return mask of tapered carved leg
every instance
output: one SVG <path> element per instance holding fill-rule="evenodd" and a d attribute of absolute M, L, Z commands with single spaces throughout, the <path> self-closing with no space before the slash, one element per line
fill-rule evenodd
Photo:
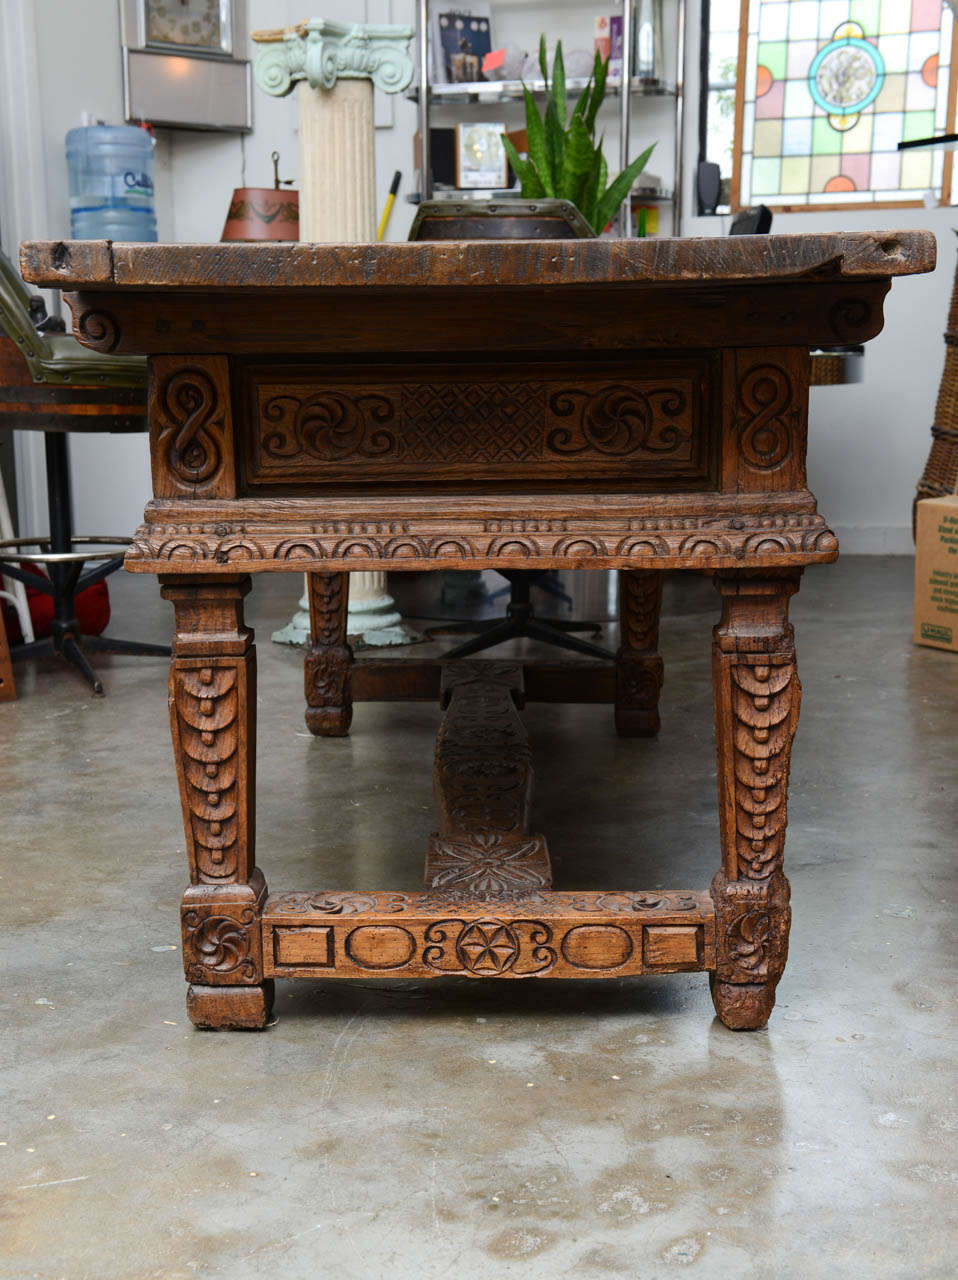
<path fill-rule="evenodd" d="M 657 651 L 664 574 L 660 571 L 622 570 L 619 575 L 619 609 L 621 642 L 616 656 L 615 726 L 619 737 L 648 737 L 657 735 L 660 727 L 658 704 L 664 677 L 663 661 Z"/>
<path fill-rule="evenodd" d="M 264 982 L 260 920 L 267 890 L 262 873 L 255 866 L 254 834 L 256 670 L 252 631 L 243 624 L 243 599 L 251 587 L 249 577 L 211 578 L 161 577 L 162 595 L 174 603 L 176 627 L 170 678 L 171 727 L 183 812 L 191 883 L 183 896 L 181 910 L 184 967 L 189 984 L 188 1013 L 196 1026 L 215 1028 L 264 1027 L 271 1002 L 271 984 Z"/>
<path fill-rule="evenodd" d="M 306 723 L 311 733 L 318 736 L 344 736 L 348 734 L 352 717 L 351 673 L 353 661 L 352 648 L 346 643 L 346 624 L 348 605 L 349 579 L 347 573 L 308 573 L 307 577 L 311 627 L 311 645 L 305 661 Z"/>
<path fill-rule="evenodd" d="M 713 672 L 718 758 L 719 807 L 723 864 L 710 886 L 716 915 L 716 967 L 711 979 L 713 1000 L 719 1017 L 731 1029 L 758 1029 L 766 1024 L 775 1001 L 775 989 L 786 963 L 790 919 L 789 886 L 782 870 L 787 814 L 787 789 L 791 747 L 799 716 L 801 688 L 796 669 L 793 629 L 788 621 L 788 600 L 799 587 L 802 570 L 720 572 L 715 583 L 723 598 L 723 617 L 714 630 Z"/>

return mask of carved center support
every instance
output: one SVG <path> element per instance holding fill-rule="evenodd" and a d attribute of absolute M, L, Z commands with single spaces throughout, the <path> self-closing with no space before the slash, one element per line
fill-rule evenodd
<path fill-rule="evenodd" d="M 162 595 L 174 604 L 176 626 L 170 681 L 171 728 L 182 805 L 191 883 L 183 896 L 181 910 L 184 967 L 189 981 L 188 1010 L 196 1026 L 264 1026 L 272 998 L 272 984 L 263 981 L 260 915 L 267 891 L 264 878 L 255 865 L 255 730 L 256 674 L 253 633 L 243 622 L 243 599 L 250 589 L 250 578 L 160 577 Z"/>
<path fill-rule="evenodd" d="M 800 584 L 801 570 L 719 572 L 715 581 L 723 601 L 722 619 L 714 630 L 713 663 L 722 865 L 710 888 L 716 914 L 717 963 L 711 984 L 718 1017 L 734 1030 L 765 1026 L 774 1004 L 776 986 L 786 963 L 790 920 L 789 886 L 782 870 L 787 812 L 787 793 L 791 748 L 799 717 L 801 688 L 797 673 L 793 629 L 788 620 L 788 601 Z"/>
<path fill-rule="evenodd" d="M 263 46 L 255 62 L 255 80 L 267 93 L 284 97 L 298 81 L 300 168 L 300 233 L 303 241 L 368 244 L 376 239 L 375 141 L 373 87 L 388 93 L 400 93 L 412 79 L 413 65 L 406 47 L 414 32 L 407 26 L 346 24 L 313 18 L 287 30 L 254 32 L 253 39 Z M 405 627 L 388 590 L 385 572 L 354 574 L 350 586 L 348 632 L 372 646 L 402 644 L 420 638 Z M 272 636 L 280 643 L 305 644 L 308 640 L 308 588 L 292 621 Z"/>

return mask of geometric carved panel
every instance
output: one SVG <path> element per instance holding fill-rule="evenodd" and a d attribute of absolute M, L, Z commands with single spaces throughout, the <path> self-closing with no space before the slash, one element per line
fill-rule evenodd
<path fill-rule="evenodd" d="M 508 363 L 417 366 L 412 376 L 409 366 L 358 366 L 350 377 L 340 364 L 328 376 L 286 368 L 258 368 L 247 373 L 246 483 L 250 487 L 311 485 L 352 479 L 365 484 L 403 480 L 537 480 L 569 474 L 641 482 L 672 477 L 699 483 L 707 478 L 707 429 L 703 403 L 704 363 L 663 359 L 598 364 L 586 370 L 550 363 L 541 365 L 535 381 L 511 380 Z"/>

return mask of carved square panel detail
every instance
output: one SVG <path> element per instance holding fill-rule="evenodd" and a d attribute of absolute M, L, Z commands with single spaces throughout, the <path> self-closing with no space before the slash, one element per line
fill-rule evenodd
<path fill-rule="evenodd" d="M 333 928 L 323 927 L 277 928 L 273 931 L 274 955 L 276 967 L 306 965 L 335 968 L 334 941 Z"/>
<path fill-rule="evenodd" d="M 699 969 L 703 966 L 704 932 L 700 925 L 683 926 L 645 926 L 643 930 L 643 953 L 644 965 L 647 970 L 666 970 Z"/>

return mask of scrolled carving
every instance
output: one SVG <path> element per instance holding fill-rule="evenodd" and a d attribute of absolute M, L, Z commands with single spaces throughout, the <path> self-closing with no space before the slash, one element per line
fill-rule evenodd
<path fill-rule="evenodd" d="M 793 404 L 793 391 L 791 379 L 785 369 L 769 362 L 750 367 L 738 383 L 737 396 L 740 407 L 738 427 L 741 452 L 748 465 L 755 469 L 769 471 L 776 469 L 790 456 L 794 447 L 794 432 L 797 426 L 797 416 Z"/>
<path fill-rule="evenodd" d="M 828 313 L 828 324 L 839 342 L 848 343 L 859 341 L 864 337 L 869 336 L 868 330 L 871 325 L 872 307 L 869 301 L 860 297 L 842 297 L 833 303 Z"/>
<path fill-rule="evenodd" d="M 654 388 L 642 391 L 635 386 L 617 384 L 594 391 L 568 389 L 552 394 L 548 406 L 556 418 L 578 417 L 574 427 L 558 427 L 549 433 L 546 442 L 549 449 L 562 455 L 576 455 L 592 449 L 609 456 L 626 457 L 640 450 L 655 453 L 672 452 L 689 434 L 678 425 L 678 420 L 686 413 L 688 401 L 684 391 L 676 387 Z"/>
<path fill-rule="evenodd" d="M 268 428 L 262 433 L 260 442 L 264 453 L 274 458 L 291 458 L 302 452 L 327 463 L 352 457 L 373 457 L 395 451 L 397 444 L 395 433 L 379 425 L 393 420 L 395 412 L 392 402 L 383 396 L 374 394 L 348 396 L 329 390 L 302 399 L 288 394 L 272 396 L 261 406 L 261 416 Z M 290 411 L 294 418 L 289 422 Z"/>
<path fill-rule="evenodd" d="M 119 324 L 115 316 L 107 310 L 91 309 L 81 313 L 76 325 L 76 336 L 82 344 L 100 352 L 111 353 L 118 347 L 121 334 Z"/>
<path fill-rule="evenodd" d="M 820 515 L 807 513 L 762 517 L 742 513 L 678 518 L 662 516 L 640 520 L 597 514 L 587 536 L 559 539 L 546 527 L 518 533 L 502 531 L 503 520 L 476 521 L 480 528 L 461 533 L 451 519 L 449 533 L 435 533 L 430 520 L 360 522 L 353 519 L 332 519 L 312 529 L 309 535 L 290 536 L 290 527 L 263 522 L 220 524 L 142 525 L 126 559 L 161 573 L 170 561 L 223 562 L 221 553 L 229 547 L 232 563 L 264 568 L 263 562 L 282 568 L 283 561 L 315 561 L 326 573 L 354 567 L 353 561 L 421 563 L 425 568 L 447 559 L 454 566 L 465 560 L 533 560 L 551 562 L 567 556 L 573 568 L 578 544 L 586 543 L 594 556 L 623 561 L 622 568 L 708 567 L 724 560 L 724 567 L 747 566 L 760 558 L 766 568 L 780 558 L 834 559 L 838 543 Z M 236 548 L 249 546 L 240 561 Z"/>
<path fill-rule="evenodd" d="M 223 460 L 219 431 L 213 422 L 218 406 L 217 392 L 211 377 L 202 368 L 190 366 L 180 370 L 163 381 L 159 391 L 159 407 L 164 419 L 160 440 L 167 467 L 182 483 L 191 486 L 203 485 L 217 473 Z"/>
<path fill-rule="evenodd" d="M 257 84 L 268 93 L 278 96 L 287 94 L 296 80 L 305 79 L 311 88 L 332 89 L 339 78 L 370 78 L 377 89 L 396 94 L 407 87 L 413 76 L 413 64 L 407 48 L 414 31 L 408 26 L 346 23 L 317 18 L 308 20 L 286 30 L 257 32 L 252 37 L 265 46 L 256 59 L 254 71 Z"/>

